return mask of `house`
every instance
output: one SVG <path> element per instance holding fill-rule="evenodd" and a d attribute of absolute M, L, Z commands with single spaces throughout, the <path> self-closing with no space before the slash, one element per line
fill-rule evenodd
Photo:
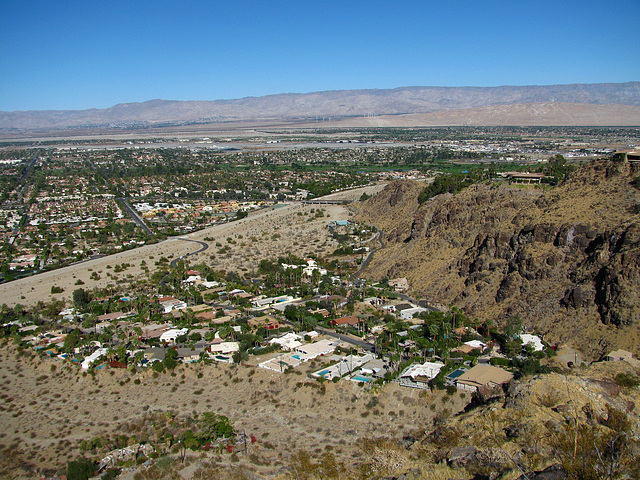
<path fill-rule="evenodd" d="M 464 355 L 469 355 L 473 350 L 477 349 L 473 347 L 465 344 L 459 346 L 452 349 L 451 352 L 460 353 Z"/>
<path fill-rule="evenodd" d="M 189 330 L 186 328 L 179 329 L 171 329 L 167 330 L 160 335 L 160 341 L 165 342 L 175 342 L 178 337 L 182 336 L 187 334 Z"/>
<path fill-rule="evenodd" d="M 540 184 L 545 175 L 541 173 L 519 172 L 507 172 L 502 174 L 509 180 L 515 183 L 526 184 Z"/>
<path fill-rule="evenodd" d="M 327 310 L 323 308 L 318 308 L 314 310 L 310 310 L 309 313 L 313 315 L 315 314 L 319 314 L 324 318 L 328 317 L 330 314 L 331 313 Z"/>
<path fill-rule="evenodd" d="M 619 349 L 613 351 L 608 354 L 605 358 L 606 361 L 620 361 L 632 359 L 633 356 L 631 352 L 626 351 L 626 350 Z"/>
<path fill-rule="evenodd" d="M 533 347 L 534 351 L 544 351 L 544 346 L 541 339 L 538 336 L 529 334 L 521 334 L 520 339 L 522 340 L 523 346 L 530 345 Z"/>
<path fill-rule="evenodd" d="M 333 352 L 340 341 L 332 340 L 321 340 L 310 344 L 302 344 L 294 348 L 295 351 L 300 354 L 300 361 L 307 361 L 322 355 L 326 355 Z"/>
<path fill-rule="evenodd" d="M 444 366 L 444 364 L 440 362 L 424 362 L 426 363 L 410 365 L 400 376 L 399 382 L 401 386 L 424 389 L 429 388 L 429 381 L 436 377 Z"/>
<path fill-rule="evenodd" d="M 287 295 L 282 295 L 277 297 L 262 297 L 264 296 L 254 297 L 251 301 L 252 305 L 256 308 L 266 307 L 278 303 L 285 303 L 293 301 L 294 297 Z"/>
<path fill-rule="evenodd" d="M 101 315 L 100 314 L 97 318 L 97 323 L 108 322 L 109 322 L 130 316 L 131 314 L 120 311 L 118 312 L 114 312 Z M 135 315 L 135 312 L 133 312 L 133 315 Z"/>
<path fill-rule="evenodd" d="M 200 353 L 204 350 L 202 349 L 184 347 L 186 348 L 177 348 L 177 357 L 184 362 L 190 363 L 198 361 L 200 358 Z"/>
<path fill-rule="evenodd" d="M 403 292 L 408 290 L 409 288 L 408 280 L 407 279 L 403 277 L 404 278 L 398 278 L 390 280 L 389 281 L 388 283 L 390 287 L 394 288 L 395 291 L 399 292 Z"/>
<path fill-rule="evenodd" d="M 365 303 L 372 306 L 381 306 L 383 303 L 382 299 L 377 297 L 368 297 L 363 300 L 362 303 Z"/>
<path fill-rule="evenodd" d="M 280 327 L 279 321 L 274 317 L 269 315 L 265 315 L 265 316 L 250 318 L 247 323 L 250 328 L 255 329 L 262 327 L 268 330 L 276 329 Z"/>
<path fill-rule="evenodd" d="M 198 275 L 190 275 L 186 278 L 188 279 L 183 280 L 183 283 L 187 284 L 191 284 L 198 285 L 202 282 L 202 278 Z"/>
<path fill-rule="evenodd" d="M 375 378 L 384 378 L 384 376 L 387 372 L 386 367 L 384 360 L 376 358 L 373 359 L 364 364 L 360 370 L 363 375 L 367 375 L 371 376 Z"/>
<path fill-rule="evenodd" d="M 302 345 L 302 337 L 294 333 L 290 332 L 278 338 L 271 339 L 269 342 L 271 345 L 276 344 L 280 345 L 283 350 L 292 350 L 298 346 Z"/>
<path fill-rule="evenodd" d="M 195 314 L 195 318 L 201 321 L 202 322 L 208 322 L 212 321 L 216 319 L 216 311 L 208 311 L 204 312 L 200 312 Z"/>
<path fill-rule="evenodd" d="M 353 316 L 347 316 L 343 317 L 333 320 L 330 321 L 329 324 L 337 326 L 344 326 L 348 325 L 352 326 L 356 326 L 363 322 L 360 318 L 357 317 L 352 315 Z"/>
<path fill-rule="evenodd" d="M 482 387 L 491 389 L 509 382 L 513 379 L 513 374 L 501 368 L 490 365 L 480 365 L 480 363 L 461 375 L 456 380 L 456 385 L 458 389 L 474 392 Z"/>
<path fill-rule="evenodd" d="M 472 340 L 466 342 L 462 345 L 453 349 L 452 348 L 452 352 L 458 352 L 466 355 L 470 354 L 474 350 L 480 350 L 482 353 L 487 345 L 483 342 L 478 340 Z"/>
<path fill-rule="evenodd" d="M 400 315 L 403 320 L 407 321 L 413 319 L 417 314 L 428 311 L 424 308 L 422 307 L 412 306 L 409 308 L 407 308 L 400 310 Z"/>
<path fill-rule="evenodd" d="M 163 333 L 171 328 L 171 324 L 150 324 L 148 325 L 144 325 L 140 327 L 142 331 L 142 338 L 147 339 L 155 338 L 159 338 Z"/>
<path fill-rule="evenodd" d="M 214 354 L 231 354 L 239 351 L 239 342 L 221 342 L 219 343 L 214 343 L 209 346 L 209 351 Z"/>
<path fill-rule="evenodd" d="M 140 363 L 147 364 L 151 364 L 160 361 L 164 361 L 166 354 L 165 348 L 159 347 L 151 347 L 143 350 L 144 360 Z"/>
<path fill-rule="evenodd" d="M 173 297 L 162 297 L 158 299 L 159 304 L 163 307 L 163 313 L 169 313 L 175 310 L 181 309 L 185 309 L 187 306 L 186 302 L 177 299 Z"/>
<path fill-rule="evenodd" d="M 108 349 L 106 348 L 100 348 L 84 359 L 81 365 L 81 369 L 86 370 L 90 367 L 92 363 L 100 358 L 105 355 L 106 355 Z"/>

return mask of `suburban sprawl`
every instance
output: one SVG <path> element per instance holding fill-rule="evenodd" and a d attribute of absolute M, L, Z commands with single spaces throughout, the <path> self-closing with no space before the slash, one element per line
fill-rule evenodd
<path fill-rule="evenodd" d="M 598 159 L 634 154 L 640 139 L 638 128 L 448 128 L 269 131 L 243 138 L 203 136 L 66 141 L 52 140 L 29 145 L 6 142 L 0 145 L 0 286 L 25 285 L 15 296 L 0 298 L 0 331 L 6 356 L 41 362 L 36 387 L 68 374 L 91 395 L 114 378 L 114 389 L 157 388 L 188 376 L 187 385 L 172 384 L 172 394 L 219 374 L 216 381 L 240 385 L 255 375 L 266 391 L 286 381 L 289 389 L 307 389 L 320 397 L 333 386 L 355 405 L 367 395 L 360 418 L 382 416 L 377 397 L 393 391 L 393 422 L 410 423 L 408 405 L 424 404 L 440 437 L 428 441 L 446 443 L 445 419 L 469 406 L 503 402 L 513 383 L 551 373 L 585 370 L 591 364 L 576 348 L 547 340 L 545 331 L 530 328 L 515 314 L 506 321 L 476 318 L 456 306 L 419 294 L 406 276 L 372 279 L 364 275 L 370 258 L 385 247 L 384 233 L 378 227 L 358 220 L 355 208 L 397 179 L 424 182 L 420 205 L 439 193 L 454 194 L 474 182 L 551 190 L 579 165 Z M 346 478 L 347 464 L 336 463 L 334 475 L 329 467 L 340 440 L 308 457 L 293 447 L 286 455 L 255 432 L 247 419 L 241 424 L 218 404 L 194 400 L 177 408 L 145 410 L 144 423 L 107 437 L 94 431 L 65 436 L 64 454 L 47 453 L 39 478 L 56 478 L 66 467 L 68 480 L 78 471 L 100 472 L 103 478 L 151 479 L 154 470 L 215 459 L 230 469 L 251 451 L 260 466 L 255 478 L 313 478 L 299 472 L 314 471 L 317 478 Z M 640 368 L 632 353 L 615 347 L 595 363 L 622 362 Z M 347 451 L 366 479 L 393 469 L 374 468 L 351 450 Z M 463 465 L 468 452 L 447 450 L 434 464 Z M 50 280 L 42 297 L 35 294 L 38 283 L 67 269 L 72 280 Z M 637 388 L 637 376 L 622 372 L 617 375 L 617 388 Z M 2 394 L 2 410 L 18 417 L 22 412 Z M 118 393 L 103 402 L 105 410 L 120 402 Z M 190 472 L 179 478 L 215 478 Z M 38 448 L 26 438 L 20 448 Z M 564 415 L 571 418 L 574 407 L 565 406 Z M 364 430 L 373 438 L 387 432 Z M 248 395 L 242 409 L 253 409 Z M 162 249 L 181 244 L 184 251 Z M 370 443 L 370 452 L 385 445 Z"/>

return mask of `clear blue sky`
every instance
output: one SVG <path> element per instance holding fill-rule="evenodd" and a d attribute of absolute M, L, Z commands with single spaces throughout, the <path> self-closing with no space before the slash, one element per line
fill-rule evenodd
<path fill-rule="evenodd" d="M 83 109 L 159 98 L 169 100 L 216 100 L 292 92 L 301 93 L 325 90 L 384 88 L 407 86 L 488 86 L 640 81 L 640 1 L 594 0 L 425 1 L 358 1 L 258 0 L 254 1 L 76 0 L 54 1 L 4 0 L 0 14 L 0 110 Z"/>

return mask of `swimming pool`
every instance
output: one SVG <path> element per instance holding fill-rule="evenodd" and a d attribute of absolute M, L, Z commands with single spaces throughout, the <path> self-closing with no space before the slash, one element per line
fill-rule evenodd
<path fill-rule="evenodd" d="M 352 380 L 360 382 L 370 382 L 371 380 L 370 378 L 361 376 L 360 375 L 356 375 L 352 377 Z"/>
<path fill-rule="evenodd" d="M 458 369 L 453 372 L 447 375 L 447 378 L 453 379 L 457 378 L 464 373 L 464 370 L 460 369 Z"/>
<path fill-rule="evenodd" d="M 292 358 L 294 358 L 298 360 L 300 360 L 300 356 L 298 354 L 294 354 L 293 353 Z"/>
<path fill-rule="evenodd" d="M 321 372 L 317 373 L 318 376 L 322 376 L 323 377 L 329 373 L 330 373 L 330 370 L 324 370 Z"/>

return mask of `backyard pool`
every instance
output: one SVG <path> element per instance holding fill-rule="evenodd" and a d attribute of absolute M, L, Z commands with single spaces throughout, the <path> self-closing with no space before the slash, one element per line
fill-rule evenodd
<path fill-rule="evenodd" d="M 361 376 L 360 375 L 356 375 L 352 377 L 352 380 L 360 382 L 370 382 L 371 380 L 370 378 Z"/>
<path fill-rule="evenodd" d="M 447 375 L 447 378 L 454 379 L 458 378 L 461 375 L 466 371 L 464 370 L 458 369 Z"/>

